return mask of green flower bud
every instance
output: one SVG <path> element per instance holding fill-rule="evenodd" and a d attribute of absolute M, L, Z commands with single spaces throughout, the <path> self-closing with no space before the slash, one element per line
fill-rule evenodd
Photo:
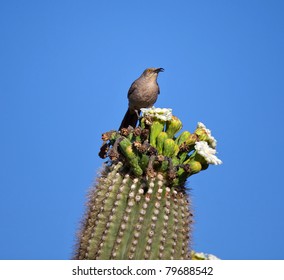
<path fill-rule="evenodd" d="M 130 166 L 131 166 L 133 173 L 137 176 L 141 176 L 143 173 L 143 171 L 139 165 L 139 158 L 133 150 L 132 148 L 132 144 L 129 139 L 125 138 L 121 141 L 120 141 L 119 145 L 122 151 L 122 152 L 128 161 Z"/>
<path fill-rule="evenodd" d="M 172 157 L 177 155 L 179 151 L 179 147 L 178 146 L 173 139 L 166 139 L 164 142 L 164 144 L 163 155 L 168 157 L 172 158 Z"/>
<path fill-rule="evenodd" d="M 189 146 L 194 145 L 197 140 L 198 142 L 198 136 L 194 133 L 192 134 L 187 138 L 185 142 L 187 146 L 188 145 Z"/>
<path fill-rule="evenodd" d="M 166 132 L 160 132 L 156 140 L 156 143 L 158 154 L 162 154 L 163 152 L 164 141 L 168 138 L 168 136 Z"/>
<path fill-rule="evenodd" d="M 202 166 L 204 162 L 204 159 L 195 151 L 187 160 L 183 162 L 184 165 L 187 164 L 189 165 L 191 170 L 191 174 L 195 174 L 199 172 L 203 169 Z"/>
<path fill-rule="evenodd" d="M 188 139 L 191 134 L 189 131 L 185 131 L 183 132 L 177 137 L 175 141 L 179 146 L 186 141 L 187 137 Z"/>
<path fill-rule="evenodd" d="M 172 116 L 171 120 L 167 121 L 166 126 L 166 133 L 167 133 L 169 138 L 173 138 L 176 133 L 182 128 L 182 123 L 176 116 Z"/>
<path fill-rule="evenodd" d="M 201 171 L 202 170 L 202 166 L 200 162 L 196 161 L 191 161 L 187 164 L 189 164 L 191 172 L 191 174 L 195 174 Z"/>
<path fill-rule="evenodd" d="M 150 127 L 150 145 L 156 148 L 156 140 L 159 134 L 163 131 L 164 127 L 164 121 L 157 119 L 156 120 L 155 119 Z"/>

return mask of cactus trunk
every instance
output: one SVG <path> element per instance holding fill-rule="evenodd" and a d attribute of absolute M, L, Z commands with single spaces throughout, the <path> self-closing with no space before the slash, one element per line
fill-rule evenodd
<path fill-rule="evenodd" d="M 189 205 L 188 198 L 182 190 L 178 190 L 167 186 L 167 180 L 162 173 L 152 178 L 138 178 L 129 174 L 129 169 L 119 162 L 110 166 L 106 166 L 97 182 L 96 186 L 91 190 L 85 222 L 80 233 L 75 259 L 188 259 L 189 234 L 192 221 L 192 215 L 189 209 Z"/>

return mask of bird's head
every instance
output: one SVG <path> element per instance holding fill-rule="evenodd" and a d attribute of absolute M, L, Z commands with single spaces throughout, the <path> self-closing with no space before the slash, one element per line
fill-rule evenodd
<path fill-rule="evenodd" d="M 146 77 L 154 77 L 156 78 L 158 76 L 159 72 L 163 72 L 164 70 L 164 68 L 148 68 L 145 70 L 144 71 L 142 75 Z"/>

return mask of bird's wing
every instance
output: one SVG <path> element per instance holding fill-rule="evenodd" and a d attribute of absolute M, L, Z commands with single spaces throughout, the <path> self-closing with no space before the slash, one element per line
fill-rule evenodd
<path fill-rule="evenodd" d="M 135 80 L 131 85 L 128 92 L 128 98 L 137 88 L 137 84 Z"/>

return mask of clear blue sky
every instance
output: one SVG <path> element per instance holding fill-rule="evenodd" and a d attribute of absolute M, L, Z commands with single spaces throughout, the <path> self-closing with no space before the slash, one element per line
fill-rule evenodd
<path fill-rule="evenodd" d="M 101 142 L 101 133 L 118 127 L 127 107 L 126 94 L 131 83 L 146 67 L 163 67 L 166 71 L 159 76 L 160 94 L 156 107 L 171 107 L 174 113 L 183 121 L 184 129 L 193 131 L 198 121 L 204 122 L 218 140 L 218 156 L 224 161 L 222 166 L 210 166 L 208 170 L 193 176 L 189 182 L 195 214 L 193 245 L 194 250 L 214 254 L 223 259 L 284 259 L 284 185 L 283 180 L 284 96 L 284 2 L 252 0 L 162 1 L 12 1 L 0 1 L 0 120 L 1 124 L 0 155 L 0 259 L 70 259 L 77 229 L 84 210 L 85 196 L 103 162 L 97 155 Z"/>

